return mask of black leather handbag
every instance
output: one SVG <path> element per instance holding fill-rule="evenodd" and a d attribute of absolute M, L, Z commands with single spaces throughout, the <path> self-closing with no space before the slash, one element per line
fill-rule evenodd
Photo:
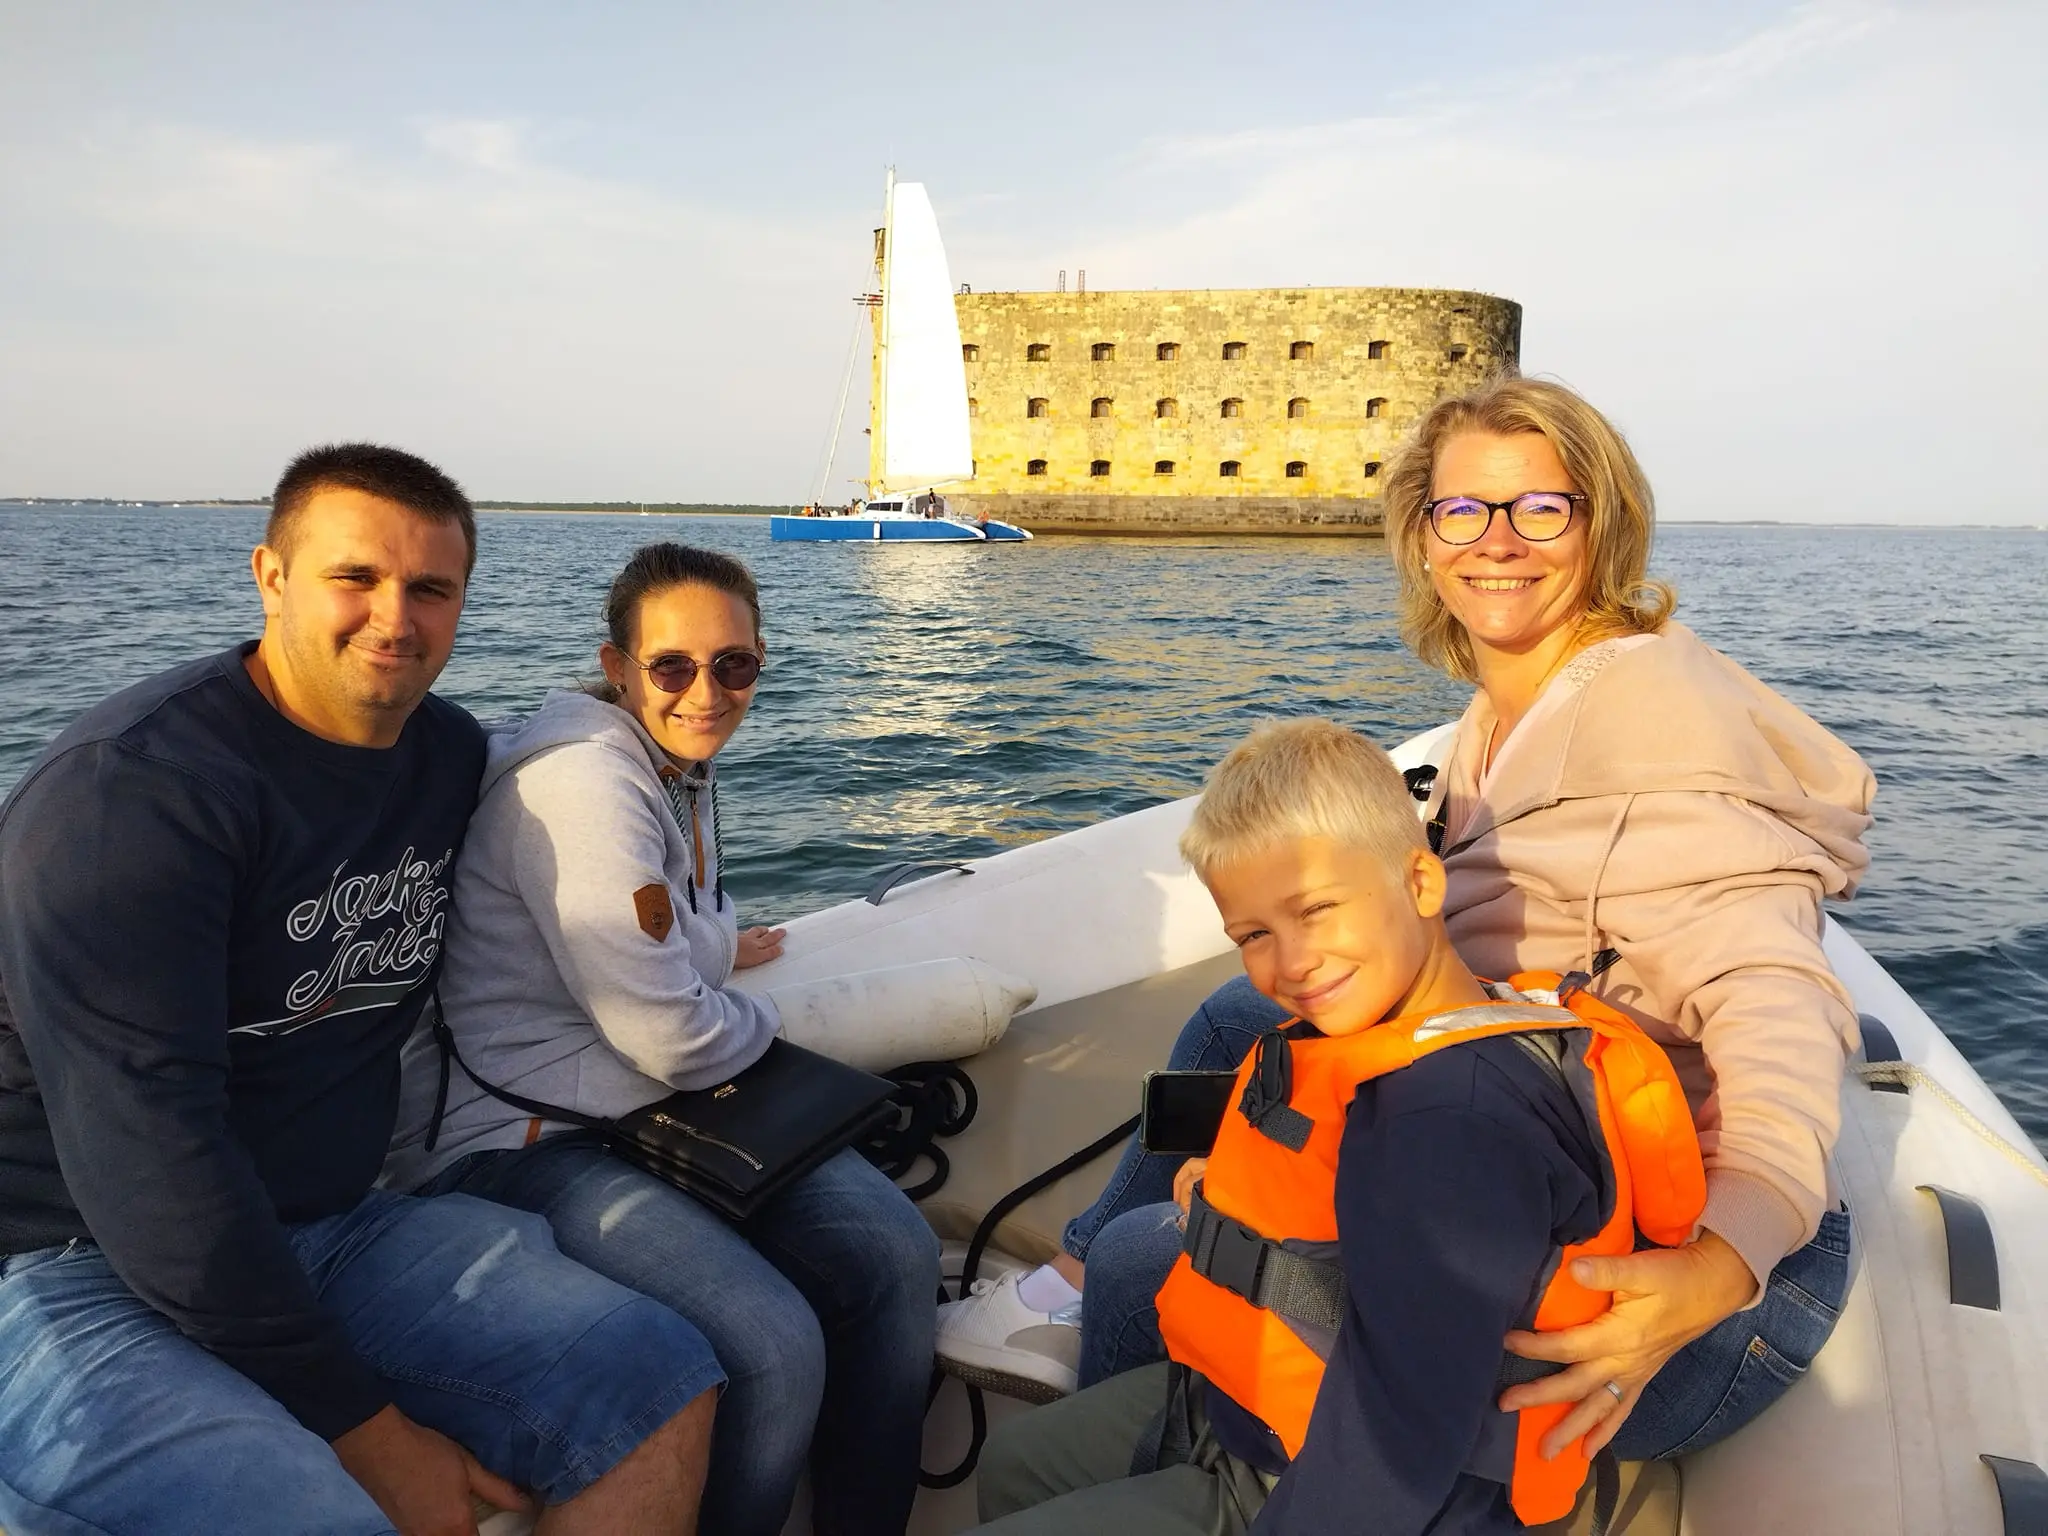
<path fill-rule="evenodd" d="M 678 1092 L 612 1120 L 513 1094 L 482 1079 L 461 1059 L 436 995 L 431 1003 L 433 1031 L 441 1053 L 438 1095 L 425 1146 L 430 1152 L 436 1144 L 446 1104 L 451 1060 L 483 1092 L 539 1118 L 580 1126 L 600 1136 L 611 1151 L 733 1220 L 742 1223 L 782 1190 L 895 1114 L 893 1082 L 776 1038 L 757 1062 L 716 1087 Z"/>

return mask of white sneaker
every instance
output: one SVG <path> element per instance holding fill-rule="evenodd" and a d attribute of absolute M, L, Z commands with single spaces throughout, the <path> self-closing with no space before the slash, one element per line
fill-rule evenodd
<path fill-rule="evenodd" d="M 997 1279 L 977 1279 L 968 1297 L 938 1307 L 936 1354 L 941 1368 L 971 1386 L 1034 1403 L 1047 1403 L 1076 1391 L 1081 1340 L 1078 1302 L 1051 1314 L 1028 1307 L 1017 1294 L 1024 1273 L 1010 1272 Z"/>

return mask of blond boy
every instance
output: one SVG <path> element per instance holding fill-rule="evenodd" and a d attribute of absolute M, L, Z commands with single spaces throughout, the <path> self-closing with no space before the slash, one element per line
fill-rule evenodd
<path fill-rule="evenodd" d="M 1506 1495 L 1514 1460 L 1514 1421 L 1495 1407 L 1504 1333 L 1529 1321 L 1556 1252 L 1601 1226 L 1601 1163 L 1568 1085 L 1514 1038 L 1500 1037 L 1430 1054 L 1401 1070 L 1363 1082 L 1326 1136 L 1337 1138 L 1333 1202 L 1344 1298 L 1317 1350 L 1326 1362 L 1295 1454 L 1269 1424 L 1185 1363 L 1203 1354 L 1199 1329 L 1168 1345 L 1181 1364 L 1130 1371 L 1003 1426 L 991 1440 L 980 1471 L 981 1515 L 1005 1536 L 1115 1530 L 1119 1536 L 1256 1530 L 1264 1536 L 1481 1532 L 1519 1529 Z M 1442 1015 L 1491 1001 L 1449 944 L 1442 920 L 1444 867 L 1428 849 L 1401 776 L 1381 750 L 1328 720 L 1261 726 L 1216 768 L 1180 846 L 1213 898 L 1253 986 L 1302 1021 L 1283 1034 L 1297 1043 L 1353 1037 L 1385 1021 Z M 1205 1163 L 1184 1166 L 1175 1196 L 1200 1214 Z M 1290 1125 L 1282 1102 L 1271 1135 L 1309 1139 L 1314 1128 Z"/>

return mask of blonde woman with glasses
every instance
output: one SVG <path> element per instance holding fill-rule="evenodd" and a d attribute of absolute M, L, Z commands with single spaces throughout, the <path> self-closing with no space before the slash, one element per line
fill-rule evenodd
<path fill-rule="evenodd" d="M 1476 687 L 1436 786 L 1450 938 L 1474 972 L 1499 979 L 1526 970 L 1596 972 L 1593 990 L 1663 1042 L 1679 1066 L 1710 1170 L 1706 1212 L 1691 1242 L 1590 1264 L 1583 1282 L 1615 1294 L 1611 1312 L 1587 1326 L 1540 1335 L 1515 1327 L 1503 1346 L 1547 1374 L 1501 1393 L 1501 1411 L 1552 1401 L 1576 1405 L 1552 1437 L 1638 1459 L 1686 1455 L 1753 1420 L 1803 1372 L 1831 1331 L 1848 1283 L 1849 1223 L 1828 1171 L 1843 1067 L 1857 1040 L 1856 1012 L 1821 952 L 1822 898 L 1849 896 L 1864 874 L 1873 777 L 1857 755 L 1809 717 L 1672 619 L 1674 591 L 1646 574 L 1655 520 L 1649 482 L 1621 434 L 1599 411 L 1559 383 L 1506 377 L 1432 407 L 1388 470 L 1387 517 L 1405 640 L 1423 660 Z M 1009 1374 L 1041 1397 L 1162 1357 L 1151 1299 L 1180 1245 L 1171 1197 L 1179 1162 L 1131 1146 L 1098 1202 L 1069 1225 L 1056 1262 L 941 1310 L 939 1356 L 991 1380 Z M 1239 980 L 1213 994 L 1183 1029 L 1171 1067 L 1228 1069 L 1283 1015 Z M 1380 1297 L 1403 1297 L 1402 1255 L 1388 1254 Z M 1399 1307 L 1378 1316 L 1399 1338 Z M 1441 1468 L 1445 1498 L 1461 1468 Z"/>

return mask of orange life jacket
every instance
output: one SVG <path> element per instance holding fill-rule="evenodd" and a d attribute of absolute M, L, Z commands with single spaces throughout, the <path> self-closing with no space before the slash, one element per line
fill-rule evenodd
<path fill-rule="evenodd" d="M 1348 1037 L 1327 1037 L 1287 1027 L 1266 1034 L 1238 1071 L 1238 1098 L 1224 1120 L 1191 1209 L 1184 1249 L 1158 1296 L 1160 1327 L 1172 1359 L 1198 1373 L 1272 1428 L 1291 1458 L 1300 1452 L 1327 1359 L 1348 1303 L 1337 1248 L 1334 1198 L 1338 1155 L 1348 1112 L 1358 1086 L 1438 1050 L 1496 1036 L 1519 1035 L 1570 1084 L 1603 1155 L 1601 1228 L 1591 1239 L 1561 1248 L 1532 1322 L 1536 1330 L 1557 1330 L 1588 1321 L 1608 1310 L 1612 1295 L 1583 1288 L 1570 1277 L 1569 1262 L 1580 1255 L 1619 1255 L 1633 1251 L 1638 1231 L 1659 1245 L 1686 1242 L 1704 1206 L 1705 1179 L 1697 1137 L 1683 1092 L 1664 1051 L 1628 1018 L 1576 987 L 1558 1004 L 1555 973 L 1522 973 L 1494 992 L 1496 1002 L 1385 1022 Z M 1548 1463 L 1537 1448 L 1570 1404 L 1526 1408 L 1518 1416 L 1510 1500 L 1519 1519 L 1532 1526 L 1568 1515 L 1589 1468 L 1579 1441 Z"/>

